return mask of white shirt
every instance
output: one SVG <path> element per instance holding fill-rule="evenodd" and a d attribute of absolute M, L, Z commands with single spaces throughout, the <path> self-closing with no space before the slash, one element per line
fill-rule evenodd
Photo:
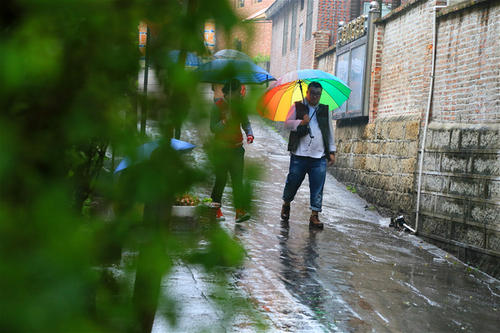
<path fill-rule="evenodd" d="M 309 125 L 311 131 L 311 135 L 306 135 L 298 139 L 300 140 L 296 151 L 291 153 L 295 155 L 316 158 L 320 158 L 326 155 L 325 154 L 323 140 L 317 118 L 317 111 L 315 114 L 315 111 L 319 104 L 315 107 L 309 105 L 305 99 L 304 104 L 308 107 L 310 120 Z M 302 121 L 296 118 L 296 113 L 295 102 L 289 110 L 285 124 L 285 128 L 295 132 Z M 329 152 L 336 151 L 336 148 L 334 138 L 334 132 L 332 124 L 331 113 L 332 112 L 328 111 L 328 124 L 330 129 L 329 140 Z M 313 138 L 310 138 L 312 134 Z"/>

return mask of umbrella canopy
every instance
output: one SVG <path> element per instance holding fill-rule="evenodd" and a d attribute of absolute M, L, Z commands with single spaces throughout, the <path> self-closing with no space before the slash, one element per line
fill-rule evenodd
<path fill-rule="evenodd" d="M 215 59 L 200 66 L 197 71 L 199 74 L 202 82 L 223 84 L 232 79 L 238 79 L 242 84 L 257 83 L 261 83 L 273 80 L 276 80 L 272 75 L 262 68 L 253 63 L 254 62 L 238 59 L 228 59 L 225 58 L 221 59 Z"/>
<path fill-rule="evenodd" d="M 136 160 L 132 161 L 130 158 L 126 157 L 121 161 L 114 171 L 115 174 L 130 166 L 134 164 L 139 163 L 147 159 L 149 159 L 153 151 L 157 149 L 160 145 L 160 140 L 156 140 L 151 142 L 146 143 L 138 147 Z M 170 142 L 173 149 L 179 151 L 189 150 L 194 148 L 196 146 L 188 142 L 183 141 L 172 138 Z"/>
<path fill-rule="evenodd" d="M 196 67 L 200 66 L 202 62 L 201 60 L 195 53 L 191 52 L 187 52 L 186 56 L 185 65 L 187 67 Z M 168 52 L 168 56 L 170 61 L 175 62 L 179 61 L 178 60 L 180 55 L 180 51 L 178 50 L 173 50 Z"/>
<path fill-rule="evenodd" d="M 258 110 L 261 115 L 269 119 L 276 121 L 285 121 L 289 110 L 292 104 L 297 101 L 302 101 L 306 94 L 308 84 L 312 82 L 317 82 L 321 84 L 323 88 L 320 103 L 328 105 L 330 110 L 334 110 L 344 103 L 349 97 L 351 90 L 346 84 L 335 76 L 320 70 L 300 70 L 290 72 L 281 77 L 271 85 L 270 89 L 264 94 L 259 103 Z"/>
<path fill-rule="evenodd" d="M 217 52 L 213 55 L 216 59 L 236 59 L 249 61 L 251 62 L 252 60 L 248 55 L 240 51 L 239 51 L 232 49 L 224 49 Z"/>

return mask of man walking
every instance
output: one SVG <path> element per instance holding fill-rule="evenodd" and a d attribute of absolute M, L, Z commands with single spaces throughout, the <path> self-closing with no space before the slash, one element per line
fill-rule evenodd
<path fill-rule="evenodd" d="M 216 217 L 219 221 L 224 219 L 220 206 L 224 189 L 227 181 L 228 174 L 231 176 L 234 205 L 236 209 L 236 222 L 241 222 L 249 219 L 250 216 L 245 209 L 246 204 L 243 193 L 244 150 L 243 145 L 242 127 L 246 135 L 246 140 L 248 144 L 253 143 L 254 137 L 250 123 L 246 114 L 237 109 L 238 105 L 238 101 L 241 97 L 241 85 L 238 80 L 234 79 L 224 85 L 222 89 L 224 97 L 215 99 L 215 107 L 211 113 L 210 124 L 211 131 L 215 134 L 213 151 L 211 156 L 214 164 L 216 177 L 211 196 L 212 201 L 218 208 L 216 212 Z"/>
<path fill-rule="evenodd" d="M 323 228 L 323 224 L 319 219 L 318 213 L 321 212 L 323 191 L 326 175 L 326 167 L 334 164 L 336 148 L 331 118 L 327 105 L 319 104 L 323 88 L 319 82 L 311 82 L 308 87 L 306 98 L 303 102 L 296 102 L 289 110 L 284 127 L 290 130 L 288 149 L 290 153 L 290 160 L 289 171 L 283 193 L 283 204 L 281 212 L 281 218 L 284 222 L 289 220 L 290 212 L 290 203 L 294 198 L 307 173 L 309 178 L 311 216 L 309 220 L 310 227 Z"/>

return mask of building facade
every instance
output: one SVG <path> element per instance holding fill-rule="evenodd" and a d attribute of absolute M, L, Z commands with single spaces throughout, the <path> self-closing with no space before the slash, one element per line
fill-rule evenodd
<path fill-rule="evenodd" d="M 242 21 L 242 25 L 233 31 L 230 32 L 230 36 L 227 36 L 222 29 L 216 27 L 216 45 L 214 51 L 225 49 L 235 49 L 243 52 L 260 62 L 268 62 L 270 56 L 272 32 L 272 22 L 266 17 L 265 13 L 275 0 L 231 0 L 231 4 L 235 11 Z"/>

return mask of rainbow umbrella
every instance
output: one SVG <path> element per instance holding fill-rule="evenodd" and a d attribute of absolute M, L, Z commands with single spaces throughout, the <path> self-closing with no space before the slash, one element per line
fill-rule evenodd
<path fill-rule="evenodd" d="M 306 95 L 307 87 L 310 82 L 317 82 L 321 84 L 323 88 L 320 103 L 328 105 L 330 110 L 334 110 L 344 103 L 349 97 L 351 90 L 344 82 L 333 75 L 320 70 L 315 70 L 308 69 L 289 72 L 275 81 L 261 99 L 258 106 L 258 112 L 263 116 L 274 121 L 285 121 L 289 110 L 292 104 L 297 101 L 302 101 Z"/>

